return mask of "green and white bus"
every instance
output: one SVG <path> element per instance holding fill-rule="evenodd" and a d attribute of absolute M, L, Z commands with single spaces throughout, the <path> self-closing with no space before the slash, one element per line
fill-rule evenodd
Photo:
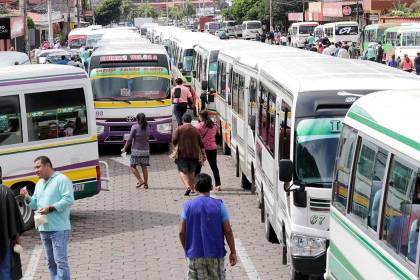
<path fill-rule="evenodd" d="M 419 279 L 419 254 L 418 239 L 420 212 L 420 132 L 418 120 L 420 120 L 420 91 L 394 91 L 374 93 L 361 98 L 354 103 L 345 117 L 338 149 L 334 178 L 330 225 L 330 241 L 327 253 L 327 266 L 326 279 Z"/>

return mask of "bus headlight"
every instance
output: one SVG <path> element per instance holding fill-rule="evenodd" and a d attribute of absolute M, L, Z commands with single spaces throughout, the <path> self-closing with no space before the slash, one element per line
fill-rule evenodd
<path fill-rule="evenodd" d="M 326 239 L 317 237 L 306 236 L 297 234 L 292 234 L 291 239 L 291 243 L 290 247 L 292 256 L 298 256 L 315 257 L 320 255 L 324 253 L 326 249 Z"/>
<path fill-rule="evenodd" d="M 157 131 L 160 133 L 172 133 L 172 124 L 170 123 L 165 123 L 161 124 L 158 124 L 157 127 Z"/>
<path fill-rule="evenodd" d="M 105 127 L 101 125 L 97 125 L 97 135 L 100 135 L 104 133 Z"/>

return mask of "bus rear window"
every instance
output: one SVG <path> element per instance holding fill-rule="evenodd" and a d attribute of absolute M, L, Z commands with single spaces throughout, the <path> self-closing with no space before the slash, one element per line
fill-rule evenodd
<path fill-rule="evenodd" d="M 74 88 L 65 90 L 31 93 L 25 95 L 27 116 L 28 134 L 29 141 L 34 141 L 81 135 L 88 133 L 88 127 L 86 103 L 83 88 Z"/>

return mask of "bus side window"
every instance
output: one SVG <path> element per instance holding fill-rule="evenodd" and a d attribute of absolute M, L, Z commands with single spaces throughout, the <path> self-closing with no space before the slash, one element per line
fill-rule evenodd
<path fill-rule="evenodd" d="M 253 132 L 254 136 L 255 135 L 255 131 L 256 111 L 257 91 L 257 83 L 256 79 L 251 77 L 250 79 L 249 94 L 248 113 L 248 124 Z"/>
<path fill-rule="evenodd" d="M 16 95 L 12 96 L 6 96 L 0 97 L 0 146 L 5 145 L 17 144 L 22 142 L 21 116 L 19 102 L 19 96 Z"/>
<path fill-rule="evenodd" d="M 408 258 L 412 262 L 416 262 L 418 234 L 418 220 L 420 217 L 420 200 L 418 194 L 420 190 L 420 180 L 418 170 L 416 166 L 407 162 L 396 155 L 393 160 L 390 168 L 387 193 L 386 198 L 383 223 L 383 240 L 389 246 L 398 254 Z"/>
<path fill-rule="evenodd" d="M 281 112 L 279 112 L 280 123 L 279 138 L 279 159 L 289 159 L 290 157 L 290 130 L 291 106 L 283 100 L 282 101 L 281 108 Z"/>
<path fill-rule="evenodd" d="M 358 132 L 346 125 L 344 125 L 342 131 L 339 145 L 338 156 L 336 162 L 336 176 L 333 185 L 333 205 L 345 212 L 347 204 L 351 173 L 351 169 L 353 165 L 354 152 L 356 147 L 357 141 L 357 133 Z"/>
<path fill-rule="evenodd" d="M 238 112 L 238 105 L 239 87 L 239 74 L 235 73 L 233 75 L 232 93 L 232 108 L 237 114 Z"/>
<path fill-rule="evenodd" d="M 26 108 L 27 112 L 28 134 L 29 141 L 33 141 L 80 135 L 88 133 L 87 118 L 86 103 L 83 88 L 76 88 L 72 89 L 46 92 L 30 93 L 25 95 Z"/>
<path fill-rule="evenodd" d="M 376 231 L 378 223 L 379 207 L 380 198 L 382 194 L 382 188 L 385 175 L 385 168 L 388 155 L 387 151 L 366 140 L 363 139 L 357 163 L 355 167 L 353 188 L 352 191 L 352 199 L 350 212 L 356 216 L 364 228 L 368 226 Z"/>
<path fill-rule="evenodd" d="M 221 86 L 220 93 L 222 98 L 225 99 L 226 99 L 226 65 L 224 63 L 220 63 L 221 67 L 220 71 L 221 75 L 220 88 Z"/>
<path fill-rule="evenodd" d="M 245 106 L 245 94 L 244 96 L 245 88 L 245 80 L 244 76 L 240 75 L 239 74 L 238 89 L 238 113 L 240 117 L 244 118 Z"/>

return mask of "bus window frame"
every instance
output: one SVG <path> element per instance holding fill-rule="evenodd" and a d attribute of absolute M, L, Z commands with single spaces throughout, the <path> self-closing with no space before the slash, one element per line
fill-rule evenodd
<path fill-rule="evenodd" d="M 384 251 L 391 255 L 394 260 L 417 276 L 417 278 L 420 274 L 420 237 L 417 246 L 417 258 L 416 263 L 413 263 L 401 255 L 396 253 L 389 245 L 385 243 L 382 236 L 384 223 L 385 209 L 385 203 L 387 198 L 388 188 L 390 177 L 390 170 L 391 164 L 396 155 L 401 159 L 413 165 L 420 166 L 420 163 L 404 154 L 403 154 L 383 143 L 367 135 L 362 132 L 358 131 L 357 145 L 353 156 L 353 160 L 349 190 L 349 194 L 345 214 L 339 208 L 332 204 L 332 207 L 341 213 L 356 227 L 370 238 L 370 242 L 374 243 Z M 358 158 L 361 148 L 362 139 L 365 139 L 379 146 L 388 152 L 387 162 L 385 168 L 385 175 L 382 187 L 383 193 L 381 196 L 378 215 L 378 223 L 376 232 L 369 227 L 363 227 L 358 219 L 354 219 L 353 215 L 350 211 L 350 206 L 353 200 L 353 190 L 356 170 L 355 166 L 357 163 L 356 159 Z M 349 126 L 352 130 L 357 128 Z M 418 167 L 418 172 L 420 172 Z"/>

